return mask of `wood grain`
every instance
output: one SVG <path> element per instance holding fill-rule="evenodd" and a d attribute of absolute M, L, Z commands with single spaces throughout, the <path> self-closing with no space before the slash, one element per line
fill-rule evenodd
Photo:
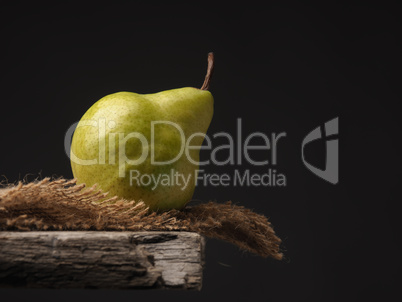
<path fill-rule="evenodd" d="M 162 288 L 201 289 L 205 241 L 203 237 L 197 233 L 189 232 L 131 232 L 67 231 L 35 232 L 0 232 L 0 287 L 35 287 L 58 288 L 118 288 L 122 289 L 137 288 Z"/>

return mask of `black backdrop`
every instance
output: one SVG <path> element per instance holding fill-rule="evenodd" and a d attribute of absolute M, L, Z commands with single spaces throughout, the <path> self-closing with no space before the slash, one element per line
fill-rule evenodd
<path fill-rule="evenodd" d="M 137 4 L 78 6 L 51 3 L 44 6 L 32 4 L 2 6 L 0 22 L 1 44 L 1 141 L 0 174 L 12 183 L 29 174 L 28 179 L 49 176 L 73 177 L 63 145 L 65 131 L 100 97 L 118 91 L 149 93 L 187 86 L 201 86 L 205 72 L 207 52 L 215 51 L 216 67 L 210 90 L 215 97 L 215 115 L 208 133 L 225 132 L 236 133 L 236 118 L 242 118 L 244 134 L 256 131 L 267 133 L 287 132 L 287 136 L 278 145 L 278 170 L 287 176 L 287 187 L 197 187 L 194 199 L 201 201 L 214 200 L 220 202 L 230 200 L 269 217 L 277 233 L 282 239 L 286 257 L 284 261 L 265 259 L 240 251 L 232 245 L 216 240 L 208 240 L 202 292 L 151 291 L 0 289 L 0 296 L 17 301 L 28 299 L 35 301 L 81 301 L 186 300 L 290 301 L 358 301 L 371 297 L 386 298 L 394 295 L 400 282 L 401 254 L 397 205 L 400 198 L 398 188 L 401 178 L 400 140 L 401 26 L 400 13 L 392 6 L 342 5 L 314 6 L 288 3 L 278 4 L 218 7 L 208 3 L 175 5 Z M 335 117 L 339 117 L 340 181 L 334 186 L 312 174 L 302 163 L 300 153 L 302 139 L 309 131 Z M 259 173 L 264 169 L 244 165 L 238 166 L 207 166 L 208 172 L 224 173 L 239 169 Z M 319 166 L 324 160 L 324 145 L 316 142 L 305 156 Z M 256 151 L 256 157 L 265 158 L 263 151 Z M 202 151 L 203 159 L 210 155 Z"/>

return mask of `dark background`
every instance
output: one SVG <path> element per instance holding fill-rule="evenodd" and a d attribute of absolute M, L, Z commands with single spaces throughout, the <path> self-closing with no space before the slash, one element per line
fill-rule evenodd
<path fill-rule="evenodd" d="M 400 284 L 401 256 L 400 237 L 398 233 L 401 169 L 400 145 L 401 61 L 401 14 L 395 7 L 377 3 L 373 6 L 336 4 L 317 6 L 286 3 L 261 6 L 251 2 L 247 5 L 215 6 L 211 3 L 187 4 L 135 4 L 78 6 L 49 3 L 44 6 L 20 4 L 2 6 L 0 14 L 1 128 L 0 174 L 10 182 L 46 176 L 73 177 L 63 145 L 65 131 L 99 98 L 117 91 L 148 93 L 187 86 L 201 86 L 205 73 L 207 52 L 215 51 L 216 67 L 210 90 L 215 97 L 215 115 L 208 133 L 235 132 L 237 118 L 242 117 L 244 134 L 256 131 L 267 133 L 287 132 L 287 137 L 279 142 L 277 170 L 286 174 L 287 187 L 197 187 L 195 200 L 224 202 L 230 200 L 269 217 L 277 233 L 283 240 L 285 261 L 262 259 L 221 241 L 208 239 L 203 289 L 199 292 L 161 291 L 60 290 L 1 289 L 1 301 L 6 296 L 13 301 L 89 301 L 173 300 L 178 301 L 227 300 L 246 301 L 362 301 L 368 298 L 386 299 L 395 295 Z M 338 115 L 340 126 L 340 183 L 332 185 L 312 174 L 302 163 L 300 153 L 302 138 L 315 128 Z M 323 164 L 324 144 L 314 143 L 307 151 L 308 160 L 318 165 Z M 235 169 L 261 173 L 265 169 L 243 166 L 207 167 L 208 172 L 230 173 Z M 270 155 L 256 151 L 256 159 Z M 207 159 L 208 151 L 201 154 Z"/>

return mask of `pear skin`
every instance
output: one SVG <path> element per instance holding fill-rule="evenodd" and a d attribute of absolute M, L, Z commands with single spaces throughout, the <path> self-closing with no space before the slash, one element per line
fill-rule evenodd
<path fill-rule="evenodd" d="M 78 124 L 73 136 L 70 157 L 73 174 L 79 183 L 85 183 L 88 187 L 96 184 L 105 192 L 109 192 L 108 197 L 116 196 L 128 200 L 143 201 L 152 211 L 163 211 L 183 208 L 192 198 L 196 183 L 199 158 L 199 149 L 212 119 L 214 99 L 208 89 L 213 66 L 213 56 L 211 52 L 209 55 L 207 76 L 201 89 L 189 87 L 174 89 L 152 94 L 140 94 L 129 92 L 118 92 L 105 96 L 95 103 L 83 116 Z"/>

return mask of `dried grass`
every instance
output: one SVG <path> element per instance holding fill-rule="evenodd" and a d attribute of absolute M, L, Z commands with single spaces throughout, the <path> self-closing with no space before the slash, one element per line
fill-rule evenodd
<path fill-rule="evenodd" d="M 235 244 L 240 248 L 265 257 L 270 257 L 280 260 L 283 256 L 280 250 L 281 240 L 276 236 L 270 223 L 266 217 L 241 206 L 234 205 L 229 202 L 222 204 L 210 202 L 186 208 L 180 211 L 174 210 L 162 213 L 149 213 L 148 209 L 144 203 L 119 199 L 115 197 L 107 199 L 107 195 L 95 187 L 85 188 L 84 184 L 77 185 L 75 180 L 55 179 L 57 180 L 45 179 L 28 183 L 21 182 L 16 185 L 8 185 L 0 190 L 0 231 L 10 230 L 23 231 L 39 230 L 46 231 L 57 230 L 76 231 L 85 230 L 108 231 L 189 231 L 197 232 L 208 237 L 220 239 Z"/>

